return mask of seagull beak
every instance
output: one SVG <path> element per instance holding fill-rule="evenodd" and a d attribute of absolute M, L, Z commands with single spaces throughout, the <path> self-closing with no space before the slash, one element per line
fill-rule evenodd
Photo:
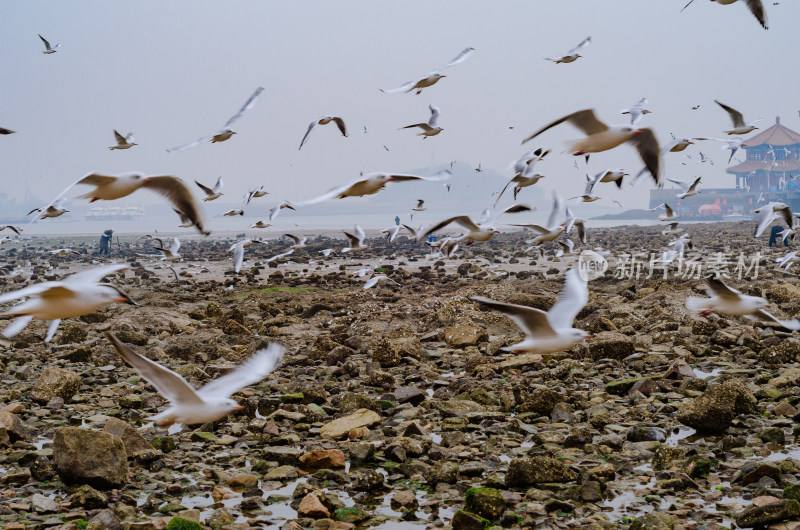
<path fill-rule="evenodd" d="M 641 134 L 644 132 L 641 130 L 638 130 L 634 131 L 634 134 Z"/>
<path fill-rule="evenodd" d="M 146 177 L 142 179 L 142 182 L 145 183 L 149 182 L 150 178 L 148 177 Z"/>
<path fill-rule="evenodd" d="M 593 338 L 593 335 L 589 334 L 588 334 L 584 335 L 585 340 L 586 339 L 590 339 Z"/>
<path fill-rule="evenodd" d="M 232 410 L 242 410 L 244 407 L 240 405 L 239 405 L 233 408 L 235 409 Z"/>
<path fill-rule="evenodd" d="M 134 305 L 138 305 L 136 302 L 131 299 L 127 297 L 119 297 L 114 299 L 115 302 L 120 303 L 126 303 Z"/>

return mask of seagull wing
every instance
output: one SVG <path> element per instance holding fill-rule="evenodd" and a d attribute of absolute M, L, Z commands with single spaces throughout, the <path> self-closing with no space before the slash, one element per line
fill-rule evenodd
<path fill-rule="evenodd" d="M 220 176 L 215 184 L 213 188 L 213 192 L 215 193 L 219 193 L 224 185 L 223 178 Z"/>
<path fill-rule="evenodd" d="M 333 188 L 321 195 L 308 200 L 295 203 L 296 205 L 301 206 L 316 204 L 335 198 L 343 196 L 344 193 L 352 187 L 367 179 L 358 179 L 360 180 L 355 180 L 343 185 L 338 186 Z"/>
<path fill-rule="evenodd" d="M 402 226 L 406 229 L 411 233 L 412 237 L 416 238 L 417 236 L 417 231 L 407 225 L 403 224 Z"/>
<path fill-rule="evenodd" d="M 759 214 L 757 227 L 754 236 L 759 238 L 763 233 L 767 226 L 769 226 L 777 217 L 774 211 L 770 208 L 762 207 Z"/>
<path fill-rule="evenodd" d="M 665 180 L 667 180 L 679 186 L 683 193 L 685 193 L 689 190 L 690 186 L 685 182 L 680 180 L 670 179 L 669 178 Z"/>
<path fill-rule="evenodd" d="M 0 134 L 5 135 L 12 134 L 16 132 L 12 130 L 6 128 L 0 127 Z"/>
<path fill-rule="evenodd" d="M 731 288 L 719 279 L 711 277 L 711 278 L 706 279 L 707 289 L 708 296 L 715 296 L 724 300 L 735 301 L 739 301 L 741 293 L 738 290 Z"/>
<path fill-rule="evenodd" d="M 52 49 L 50 43 L 43 37 L 39 34 L 38 35 L 39 37 L 43 42 L 46 47 L 46 50 L 50 50 Z"/>
<path fill-rule="evenodd" d="M 480 230 L 480 227 L 473 222 L 468 216 L 458 216 L 446 219 L 430 227 L 424 231 L 419 233 L 417 237 L 418 240 L 422 240 L 429 234 L 441 229 L 454 222 L 469 230 L 474 231 Z"/>
<path fill-rule="evenodd" d="M 206 195 L 209 196 L 214 194 L 214 191 L 210 188 L 202 184 L 196 180 L 195 181 L 196 185 L 201 188 Z"/>
<path fill-rule="evenodd" d="M 347 129 L 345 123 L 341 117 L 333 117 L 332 119 L 336 124 L 342 135 L 346 137 L 348 136 Z"/>
<path fill-rule="evenodd" d="M 688 191 L 692 191 L 696 189 L 697 186 L 700 182 L 702 177 L 697 177 L 695 181 L 689 186 Z"/>
<path fill-rule="evenodd" d="M 259 382 L 275 370 L 284 353 L 285 349 L 277 343 L 270 343 L 267 348 L 260 350 L 250 358 L 226 374 L 214 380 L 198 390 L 198 394 L 203 398 L 224 398 L 249 385 Z"/>
<path fill-rule="evenodd" d="M 639 129 L 639 133 L 634 135 L 629 141 L 635 146 L 646 168 L 650 173 L 655 182 L 658 187 L 663 187 L 663 177 L 660 173 L 661 158 L 659 145 L 656 137 L 651 128 Z"/>
<path fill-rule="evenodd" d="M 547 227 L 548 229 L 552 229 L 558 224 L 558 219 L 564 211 L 564 204 L 563 197 L 554 189 L 552 193 L 553 199 L 553 208 L 549 217 Z"/>
<path fill-rule="evenodd" d="M 558 119 L 542 128 L 538 131 L 523 140 L 522 144 L 524 144 L 547 130 L 564 122 L 567 121 L 582 130 L 586 135 L 590 135 L 607 130 L 608 128 L 604 123 L 598 120 L 594 113 L 594 109 L 585 109 L 568 115 Z"/>
<path fill-rule="evenodd" d="M 106 335 L 119 355 L 129 364 L 139 372 L 143 378 L 149 382 L 161 394 L 172 403 L 203 405 L 204 401 L 186 380 L 175 372 L 135 352 L 116 338 L 110 331 Z"/>
<path fill-rule="evenodd" d="M 0 295 L 0 303 L 3 303 L 22 298 L 38 295 L 53 288 L 61 286 L 61 282 L 43 282 L 45 283 L 36 284 L 22 288 L 22 289 Z"/>
<path fill-rule="evenodd" d="M 114 130 L 113 131 L 117 145 L 123 145 L 127 143 L 127 141 L 125 137 L 121 135 L 118 131 Z"/>
<path fill-rule="evenodd" d="M 791 330 L 800 330 L 800 323 L 797 319 L 785 320 L 780 320 L 769 313 L 759 308 L 753 315 L 746 315 L 746 317 L 755 320 L 761 320 L 773 322 L 784 328 Z"/>
<path fill-rule="evenodd" d="M 404 174 L 390 174 L 391 180 L 397 182 L 416 180 L 434 181 L 440 181 L 445 180 L 452 176 L 452 172 L 449 170 L 443 170 L 435 175 L 428 177 L 416 175 Z"/>
<path fill-rule="evenodd" d="M 431 112 L 431 115 L 427 123 L 428 126 L 432 128 L 436 126 L 440 112 L 439 108 L 429 104 L 429 108 Z"/>
<path fill-rule="evenodd" d="M 564 286 L 557 301 L 551 308 L 547 314 L 548 320 L 555 330 L 572 328 L 574 319 L 577 315 L 584 307 L 588 301 L 588 291 L 587 282 L 580 277 L 577 269 L 572 269 L 566 273 Z"/>
<path fill-rule="evenodd" d="M 230 250 L 233 250 L 234 256 L 234 271 L 238 273 L 241 269 L 243 261 L 244 251 L 244 241 L 240 241 L 232 246 Z"/>
<path fill-rule="evenodd" d="M 310 123 L 298 149 L 299 150 L 301 149 L 310 133 L 315 126 L 318 122 L 318 120 L 315 120 Z"/>
<path fill-rule="evenodd" d="M 761 0 L 745 0 L 747 5 L 751 12 L 756 18 L 764 29 L 768 29 L 767 17 Z M 792 329 L 797 329 L 795 328 L 789 328 Z"/>
<path fill-rule="evenodd" d="M 355 233 L 357 237 L 358 242 L 359 246 L 364 240 L 366 236 L 364 231 L 363 230 L 360 226 L 361 225 L 356 224 L 354 228 L 355 229 Z"/>
<path fill-rule="evenodd" d="M 282 235 L 291 238 L 294 242 L 295 245 L 300 243 L 300 239 L 299 237 L 292 234 L 287 233 Z"/>
<path fill-rule="evenodd" d="M 188 143 L 183 145 L 172 148 L 165 150 L 168 152 L 178 152 L 187 150 L 195 147 L 203 143 L 208 142 L 213 139 L 213 137 L 221 131 L 201 138 Z"/>
<path fill-rule="evenodd" d="M 521 305 L 504 303 L 481 297 L 474 296 L 470 298 L 506 315 L 524 332 L 527 337 L 544 336 L 551 336 L 556 334 L 548 318 L 548 314 L 538 309 Z"/>
<path fill-rule="evenodd" d="M 440 71 L 458 64 L 466 60 L 475 50 L 474 48 L 468 47 L 460 53 L 452 60 L 444 65 L 439 67 L 436 71 Z"/>
<path fill-rule="evenodd" d="M 91 269 L 73 274 L 65 278 L 63 282 L 71 284 L 92 284 L 100 282 L 104 278 L 109 275 L 125 269 L 129 268 L 127 264 L 115 264 L 112 265 Z"/>
<path fill-rule="evenodd" d="M 575 47 L 569 51 L 569 55 L 573 55 L 578 53 L 583 49 L 587 47 L 591 42 L 591 36 L 588 36 L 583 40 Z"/>
<path fill-rule="evenodd" d="M 717 100 L 713 100 L 728 113 L 732 121 L 734 127 L 742 127 L 745 125 L 742 113 L 722 103 Z"/>
<path fill-rule="evenodd" d="M 262 93 L 264 89 L 263 87 L 258 87 L 238 112 L 228 120 L 224 126 L 225 129 L 229 128 L 230 126 L 240 118 L 249 110 L 256 104 Z"/>
<path fill-rule="evenodd" d="M 142 187 L 150 189 L 160 194 L 170 201 L 174 207 L 184 213 L 200 232 L 206 235 L 210 234 L 204 212 L 182 180 L 176 177 L 170 176 L 156 176 L 149 177 Z"/>
<path fill-rule="evenodd" d="M 180 248 L 181 244 L 178 238 L 176 237 L 175 236 L 169 250 L 173 255 L 177 254 Z"/>
<path fill-rule="evenodd" d="M 689 2 L 682 8 L 681 13 L 684 10 L 696 0 L 689 0 Z"/>

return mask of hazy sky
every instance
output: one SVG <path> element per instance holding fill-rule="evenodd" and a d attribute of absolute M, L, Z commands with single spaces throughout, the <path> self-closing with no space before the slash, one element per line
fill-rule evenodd
<path fill-rule="evenodd" d="M 771 126 L 778 110 L 786 126 L 800 130 L 795 98 L 799 78 L 792 54 L 796 39 L 793 21 L 800 19 L 800 1 L 765 2 L 771 29 L 764 31 L 742 2 L 727 6 L 698 0 L 681 14 L 684 0 L 388 1 L 236 1 L 50 2 L 6 0 L 0 3 L 0 26 L 5 47 L 0 57 L 3 80 L 0 125 L 19 132 L 0 138 L 0 176 L 6 193 L 22 198 L 26 181 L 36 196 L 49 200 L 68 184 L 91 170 L 111 174 L 134 170 L 213 183 L 217 176 L 225 176 L 228 197 L 238 197 L 250 186 L 265 184 L 272 196 L 296 200 L 313 196 L 371 170 L 403 171 L 457 159 L 507 174 L 506 165 L 534 144 L 520 145 L 521 140 L 549 121 L 581 108 L 594 108 L 607 123 L 625 123 L 619 111 L 647 96 L 652 112 L 639 125 L 653 128 L 663 145 L 671 132 L 680 136 L 721 136 L 730 123 L 727 115 L 712 102 L 715 98 L 742 111 L 747 121 L 763 117 L 762 127 Z M 582 193 L 584 169 L 575 170 L 572 156 L 560 153 L 566 139 L 580 138 L 581 132 L 566 124 L 535 139 L 555 151 L 538 169 L 549 178 L 537 184 L 541 195 L 556 187 L 567 196 Z M 667 177 L 683 179 L 702 174 L 705 187 L 733 186 L 733 177 L 723 173 L 729 153 L 710 141 L 699 148 L 718 163 L 698 165 L 677 154 L 666 158 Z M 171 154 L 164 150 L 217 131 L 259 85 L 266 88 L 260 103 L 232 127 L 239 133 L 229 141 Z M 447 62 L 469 45 L 477 50 L 470 59 L 446 71 L 447 77 L 421 94 L 382 94 L 378 88 L 394 88 Z M 636 172 L 642 164 L 631 146 L 592 156 L 589 173 L 616 166 Z M 441 107 L 442 134 L 426 140 L 398 127 L 427 120 L 429 103 Z M 646 206 L 650 183 L 619 192 L 611 184 L 598 190 L 631 208 Z M 341 115 L 351 134 L 343 139 L 333 124 L 315 129 L 301 152 L 297 148 L 310 121 L 323 114 Z M 571 64 L 554 64 L 542 58 L 564 54 L 589 34 L 594 39 L 582 58 Z M 138 146 L 126 151 L 109 151 L 113 129 L 134 133 Z M 37 32 L 61 46 L 56 54 L 43 55 Z"/>

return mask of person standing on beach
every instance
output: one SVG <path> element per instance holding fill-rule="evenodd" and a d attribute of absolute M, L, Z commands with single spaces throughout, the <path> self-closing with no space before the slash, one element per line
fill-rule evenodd
<path fill-rule="evenodd" d="M 108 229 L 101 235 L 100 242 L 100 247 L 99 254 L 101 255 L 105 254 L 106 255 L 110 255 L 110 242 L 112 238 L 113 233 L 113 229 Z"/>
<path fill-rule="evenodd" d="M 395 219 L 395 225 L 398 226 L 400 225 L 400 220 L 399 216 L 396 216 Z"/>

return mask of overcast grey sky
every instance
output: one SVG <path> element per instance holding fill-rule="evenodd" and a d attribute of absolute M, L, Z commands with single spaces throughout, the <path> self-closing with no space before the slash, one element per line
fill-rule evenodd
<path fill-rule="evenodd" d="M 742 2 L 727 7 L 700 0 L 681 13 L 685 0 L 661 0 L 345 1 L 232 1 L 52 2 L 5 0 L 0 3 L 0 24 L 5 48 L 0 56 L 3 79 L 0 125 L 19 132 L 0 138 L 0 171 L 4 191 L 21 198 L 27 181 L 35 195 L 48 200 L 86 172 L 114 173 L 135 170 L 211 182 L 225 176 L 228 196 L 237 198 L 250 186 L 265 184 L 274 198 L 305 199 L 371 170 L 403 171 L 456 159 L 500 171 L 533 144 L 520 147 L 521 140 L 547 122 L 578 109 L 591 108 L 607 123 L 625 123 L 619 111 L 647 96 L 652 112 L 639 125 L 653 128 L 663 145 L 671 132 L 680 136 L 721 136 L 730 123 L 727 115 L 712 102 L 715 98 L 742 111 L 746 120 L 765 118 L 760 125 L 770 127 L 779 108 L 784 124 L 799 131 L 796 96 L 799 75 L 793 54 L 800 1 L 765 2 L 771 29 L 764 31 Z M 566 196 L 582 193 L 583 177 L 563 149 L 564 141 L 582 134 L 566 124 L 536 138 L 555 151 L 538 169 L 549 177 L 538 184 L 542 194 L 557 186 Z M 676 154 L 666 158 L 667 177 L 683 179 L 701 174 L 706 187 L 733 186 L 732 177 L 724 174 L 728 153 L 711 141 L 700 147 L 717 165 L 697 165 Z M 217 131 L 259 85 L 266 88 L 261 101 L 233 127 L 239 133 L 229 141 L 171 154 L 164 150 Z M 421 94 L 382 94 L 378 88 L 393 88 L 446 62 L 469 45 L 477 49 L 471 58 L 447 71 L 447 77 Z M 623 147 L 593 156 L 589 173 L 616 166 L 636 172 L 642 165 L 633 147 Z M 428 103 L 441 107 L 441 135 L 425 140 L 400 126 L 428 120 Z M 351 135 L 343 139 L 333 125 L 315 128 L 301 152 L 297 148 L 310 120 L 325 114 L 342 115 Z M 650 183 L 620 192 L 610 185 L 599 192 L 619 199 L 629 208 L 646 206 Z M 589 34 L 594 40 L 581 59 L 571 64 L 554 64 L 542 58 L 565 53 Z M 134 133 L 138 146 L 126 151 L 109 151 L 113 129 Z M 56 54 L 43 55 L 37 32 L 61 46 Z"/>

